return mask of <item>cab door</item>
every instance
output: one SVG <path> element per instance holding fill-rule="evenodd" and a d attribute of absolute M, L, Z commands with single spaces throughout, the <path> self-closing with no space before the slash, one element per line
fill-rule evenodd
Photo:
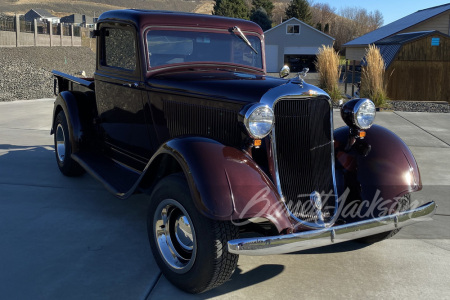
<path fill-rule="evenodd" d="M 153 149 L 147 125 L 151 120 L 145 115 L 143 102 L 146 94 L 139 62 L 139 49 L 136 31 L 133 25 L 118 23 L 101 23 L 99 30 L 99 39 L 97 69 L 95 76 L 95 84 L 97 107 L 99 118 L 99 124 L 105 148 L 108 155 L 122 163 L 138 170 L 142 170 L 153 153 Z"/>

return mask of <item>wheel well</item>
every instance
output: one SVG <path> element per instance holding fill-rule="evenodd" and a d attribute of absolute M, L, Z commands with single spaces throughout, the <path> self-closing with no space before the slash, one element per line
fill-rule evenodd
<path fill-rule="evenodd" d="M 52 122 L 51 134 L 54 134 L 53 130 L 57 115 L 59 114 L 59 112 L 63 110 L 61 106 L 62 105 L 59 105 L 55 108 Z"/>
<path fill-rule="evenodd" d="M 156 157 L 149 167 L 146 173 L 140 183 L 139 187 L 143 190 L 150 190 L 158 181 L 167 176 L 171 174 L 180 173 L 184 172 L 182 168 L 178 161 L 172 156 L 168 154 L 161 154 L 157 157 Z"/>

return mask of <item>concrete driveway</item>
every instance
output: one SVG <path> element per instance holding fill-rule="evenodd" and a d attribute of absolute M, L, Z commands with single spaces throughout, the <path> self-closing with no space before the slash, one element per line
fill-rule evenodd
<path fill-rule="evenodd" d="M 188 295 L 173 287 L 160 273 L 149 248 L 146 231 L 146 217 L 147 197 L 135 196 L 126 201 L 118 200 L 107 192 L 101 185 L 88 175 L 77 178 L 68 178 L 61 175 L 55 161 L 52 138 L 49 134 L 53 103 L 52 98 L 43 100 L 0 103 L 0 294 L 2 299 L 207 299 L 271 299 L 275 298 L 290 299 L 300 298 L 313 299 L 341 298 L 350 299 L 373 298 L 450 298 L 450 114 L 402 113 L 383 112 L 377 115 L 376 123 L 387 127 L 397 133 L 411 148 L 420 166 L 424 189 L 413 197 L 437 201 L 439 205 L 434 221 L 406 227 L 392 239 L 367 247 L 351 242 L 285 255 L 262 257 L 240 257 L 238 268 L 229 282 L 216 289 L 200 295 Z M 339 114 L 335 114 L 335 126 L 342 125 Z"/>

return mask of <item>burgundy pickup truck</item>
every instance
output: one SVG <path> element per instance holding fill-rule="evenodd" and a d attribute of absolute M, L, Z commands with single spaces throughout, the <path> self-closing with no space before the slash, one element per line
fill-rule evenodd
<path fill-rule="evenodd" d="M 350 240 L 371 243 L 393 236 L 403 226 L 431 218 L 435 211 L 435 203 L 417 203 L 409 196 L 422 188 L 419 168 L 410 150 L 395 134 L 380 126 L 374 125 L 375 107 L 370 99 L 353 99 L 340 107 L 340 113 L 347 126 L 333 130 L 333 103 L 324 91 L 306 83 L 300 75 L 284 80 L 290 71 L 283 67 L 279 78 L 266 76 L 264 34 L 259 26 L 249 21 L 215 16 L 142 10 L 117 10 L 100 15 L 95 33 L 97 37 L 97 59 L 94 79 L 80 79 L 54 70 L 56 98 L 51 132 L 54 136 L 56 160 L 60 170 L 65 176 L 78 176 L 87 171 L 119 198 L 126 199 L 137 193 L 146 193 L 150 198 L 148 213 L 148 236 L 152 252 L 164 275 L 176 286 L 191 293 L 199 293 L 216 287 L 229 279 L 236 267 L 239 255 L 263 255 L 287 253 Z"/>

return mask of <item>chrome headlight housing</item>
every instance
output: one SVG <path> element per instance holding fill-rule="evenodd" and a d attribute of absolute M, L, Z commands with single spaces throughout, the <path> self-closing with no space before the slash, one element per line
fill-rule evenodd
<path fill-rule="evenodd" d="M 274 121 L 274 115 L 273 111 L 268 105 L 257 104 L 252 106 L 246 111 L 244 119 L 244 124 L 247 131 L 251 138 L 256 139 L 261 139 L 267 136 L 271 131 L 273 127 Z"/>
<path fill-rule="evenodd" d="M 344 104 L 341 110 L 341 114 L 342 118 L 347 125 L 351 127 L 356 127 L 360 129 L 369 129 L 372 125 L 374 121 L 376 113 L 376 109 L 374 104 L 371 100 L 367 99 L 353 99 Z"/>

